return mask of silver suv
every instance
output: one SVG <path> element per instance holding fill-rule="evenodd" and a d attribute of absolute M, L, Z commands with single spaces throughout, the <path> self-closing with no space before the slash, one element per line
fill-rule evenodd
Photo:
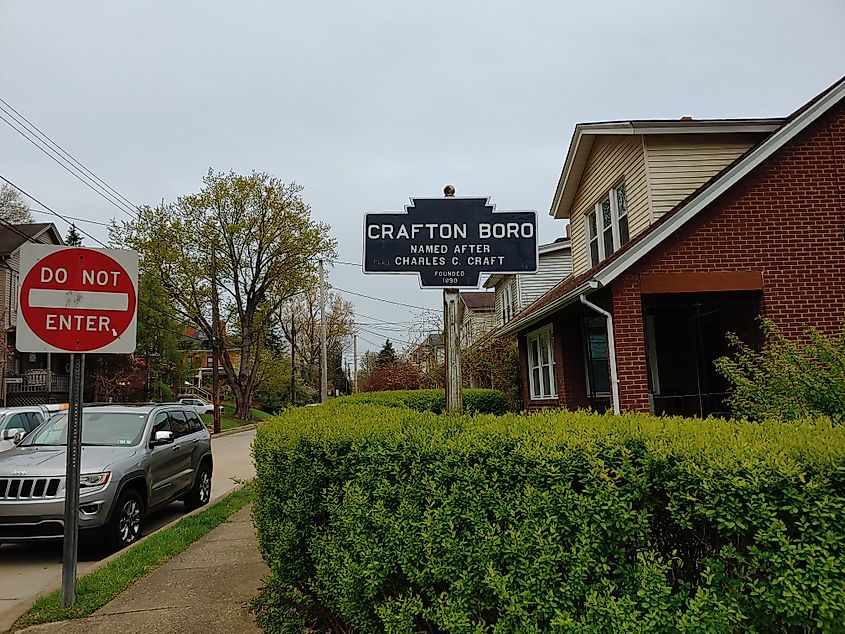
<path fill-rule="evenodd" d="M 141 537 L 145 516 L 179 498 L 189 510 L 206 504 L 210 498 L 213 465 L 209 432 L 193 409 L 178 405 L 147 405 L 139 406 L 123 405 L 89 406 L 83 409 L 80 506 L 79 525 L 82 533 L 105 532 L 105 542 L 112 551 L 129 545 Z M 0 455 L 0 543 L 61 538 L 63 533 L 67 416 L 65 412 L 55 415 L 23 440 L 19 446 Z"/>

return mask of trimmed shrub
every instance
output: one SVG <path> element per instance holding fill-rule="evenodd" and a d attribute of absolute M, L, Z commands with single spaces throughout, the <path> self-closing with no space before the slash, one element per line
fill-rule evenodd
<path fill-rule="evenodd" d="M 267 631 L 446 632 L 766 632 L 845 631 L 845 429 L 826 420 L 762 424 L 563 412 L 494 416 L 444 416 L 398 407 L 334 401 L 323 407 L 292 409 L 259 428 L 253 448 L 258 476 L 253 515 L 270 577 L 256 605 L 257 618 Z"/>
<path fill-rule="evenodd" d="M 379 404 L 384 406 L 409 408 L 415 411 L 441 413 L 445 410 L 445 391 L 441 389 L 425 389 L 423 390 L 400 390 L 363 393 L 335 399 L 339 402 Z M 497 390 L 472 388 L 463 390 L 464 408 L 467 413 L 502 414 L 510 410 L 508 395 Z"/>

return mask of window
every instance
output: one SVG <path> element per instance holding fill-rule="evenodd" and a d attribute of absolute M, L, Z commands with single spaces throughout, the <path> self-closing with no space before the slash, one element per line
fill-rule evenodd
<path fill-rule="evenodd" d="M 609 353 L 606 320 L 602 317 L 586 317 L 583 322 L 585 347 L 585 357 L 589 396 L 593 398 L 609 395 L 610 390 L 609 361 Z"/>
<path fill-rule="evenodd" d="M 210 368 L 213 367 L 213 356 L 207 356 L 206 363 L 206 367 Z"/>
<path fill-rule="evenodd" d="M 553 334 L 550 326 L 541 330 L 530 333 L 527 337 L 527 344 L 530 390 L 532 399 L 548 399 L 556 397 L 555 363 L 553 345 Z"/>
<path fill-rule="evenodd" d="M 586 232 L 591 266 L 594 266 L 630 241 L 628 221 L 628 208 L 624 185 L 621 184 L 612 189 L 608 193 L 586 216 Z"/>
<path fill-rule="evenodd" d="M 502 288 L 502 323 L 504 324 L 511 320 L 517 313 L 517 303 L 516 280 L 515 278 L 508 281 Z"/>
<path fill-rule="evenodd" d="M 169 415 L 171 427 L 174 434 L 174 438 L 179 438 L 190 433 L 188 422 L 183 412 L 179 411 L 171 411 Z"/>
<path fill-rule="evenodd" d="M 166 412 L 161 412 L 156 415 L 151 433 L 151 440 L 155 439 L 156 432 L 161 431 L 172 431 L 170 420 Z"/>
<path fill-rule="evenodd" d="M 188 422 L 190 433 L 193 433 L 201 431 L 205 428 L 205 426 L 197 414 L 193 412 L 185 412 Z"/>

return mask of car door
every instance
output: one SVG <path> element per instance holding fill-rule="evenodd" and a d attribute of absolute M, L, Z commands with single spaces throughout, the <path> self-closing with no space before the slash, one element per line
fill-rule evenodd
<path fill-rule="evenodd" d="M 175 495 L 179 488 L 180 466 L 179 446 L 174 439 L 174 442 L 151 447 L 149 463 L 150 499 L 149 507 L 159 505 Z M 173 432 L 172 423 L 169 412 L 163 411 L 155 414 L 149 441 L 154 440 L 157 431 L 168 431 Z"/>
<path fill-rule="evenodd" d="M 179 410 L 171 410 L 169 414 L 170 422 L 174 435 L 174 451 L 178 464 L 177 470 L 178 474 L 174 492 L 178 492 L 189 488 L 193 483 L 193 473 L 191 457 L 194 447 L 191 430 L 184 412 Z"/>

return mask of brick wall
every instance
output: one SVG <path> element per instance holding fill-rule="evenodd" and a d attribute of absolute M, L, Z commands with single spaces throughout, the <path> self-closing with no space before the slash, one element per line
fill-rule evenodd
<path fill-rule="evenodd" d="M 840 332 L 845 316 L 845 106 L 840 105 L 798 136 L 631 269 L 613 283 L 613 306 L 622 407 L 626 410 L 648 411 L 648 395 L 639 278 L 639 273 L 664 273 L 730 271 L 761 271 L 763 279 L 762 315 L 772 319 L 789 337 L 801 337 L 804 328 L 810 324 L 829 334 Z"/>

